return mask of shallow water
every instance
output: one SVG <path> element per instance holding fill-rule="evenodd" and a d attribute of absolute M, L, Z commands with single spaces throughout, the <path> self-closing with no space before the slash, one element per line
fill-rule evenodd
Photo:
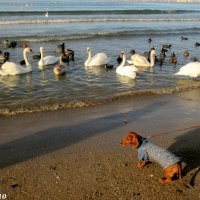
<path fill-rule="evenodd" d="M 11 52 L 10 60 L 18 62 L 22 59 L 22 49 L 19 44 L 15 49 L 3 49 L 3 43 L 6 39 L 26 43 L 33 49 L 34 54 L 38 54 L 40 46 L 44 46 L 46 55 L 56 55 L 57 45 L 65 42 L 66 48 L 75 50 L 75 62 L 70 61 L 67 67 L 67 74 L 62 77 L 55 77 L 53 73 L 53 66 L 46 67 L 41 71 L 37 65 L 38 60 L 32 59 L 32 55 L 28 55 L 33 68 L 32 73 L 15 76 L 0 76 L 0 100 L 2 107 L 17 106 L 23 104 L 27 105 L 40 103 L 47 104 L 61 101 L 73 107 L 75 103 L 86 101 L 97 102 L 103 99 L 111 99 L 117 96 L 135 94 L 144 94 L 145 91 L 155 93 L 160 93 L 171 92 L 194 88 L 200 86 L 199 79 L 195 81 L 185 77 L 178 77 L 174 76 L 180 67 L 190 61 L 192 57 L 200 58 L 200 47 L 195 47 L 195 43 L 200 41 L 200 16 L 199 12 L 200 8 L 199 4 L 154 3 L 114 2 L 108 2 L 86 3 L 79 5 L 77 1 L 72 2 L 60 1 L 49 4 L 45 1 L 35 1 L 31 4 L 29 0 L 24 4 L 20 4 L 20 11 L 16 11 L 19 4 L 15 0 L 15 7 L 12 3 L 6 4 L 0 3 L 0 31 L 1 50 Z M 128 59 L 130 59 L 130 50 L 134 49 L 139 53 L 143 53 L 154 47 L 158 55 L 163 44 L 172 44 L 172 48 L 168 50 L 167 56 L 162 66 L 156 64 L 154 68 L 143 71 L 137 75 L 136 80 L 131 80 L 127 78 L 118 76 L 115 71 L 118 65 L 116 60 L 121 51 L 125 52 Z M 87 58 L 86 47 L 92 48 L 92 53 L 104 52 L 111 58 L 110 64 L 114 65 L 113 69 L 107 69 L 100 67 L 93 69 L 88 69 L 84 67 L 84 62 Z M 176 65 L 172 65 L 169 61 L 172 51 L 177 55 L 178 61 Z M 189 58 L 184 58 L 182 54 L 185 50 L 189 50 L 190 54 Z M 43 12 L 49 10 L 49 17 L 45 18 Z M 147 40 L 150 36 L 152 39 L 150 46 Z M 181 40 L 181 36 L 188 37 L 188 40 Z M 1 12 L 6 10 L 11 12 Z M 40 2 L 40 6 L 36 3 Z"/>

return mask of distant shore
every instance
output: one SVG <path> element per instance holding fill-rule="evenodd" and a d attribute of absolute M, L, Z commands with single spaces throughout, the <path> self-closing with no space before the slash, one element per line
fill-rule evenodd
<path fill-rule="evenodd" d="M 6 194 L 6 199 L 23 200 L 45 200 L 49 199 L 60 200 L 92 200 L 108 200 L 143 199 L 147 200 L 168 199 L 193 199 L 195 200 L 200 199 L 200 154 L 199 156 L 200 149 L 199 145 L 200 139 L 200 97 L 199 88 L 194 90 L 170 94 L 158 95 L 136 96 L 105 104 L 77 109 L 38 112 L 1 118 L 0 123 L 1 130 L 0 135 L 0 194 Z M 136 151 L 129 147 L 125 148 L 121 147 L 119 143 L 126 133 L 131 130 L 133 130 L 146 137 L 151 136 L 150 140 L 155 143 L 168 149 L 183 158 L 183 178 L 188 185 L 190 185 L 191 189 L 185 189 L 179 180 L 175 180 L 172 185 L 160 185 L 158 180 L 162 175 L 162 168 L 154 162 L 143 169 L 139 169 L 136 165 L 137 159 Z"/>

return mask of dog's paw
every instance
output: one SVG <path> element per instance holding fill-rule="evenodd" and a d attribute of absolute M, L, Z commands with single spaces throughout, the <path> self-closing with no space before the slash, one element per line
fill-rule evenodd
<path fill-rule="evenodd" d="M 161 178 L 163 179 L 159 179 L 159 183 L 164 184 L 168 184 L 172 182 L 173 181 L 169 178 Z"/>
<path fill-rule="evenodd" d="M 141 168 L 145 166 L 145 162 L 138 162 L 137 165 L 140 169 Z"/>
<path fill-rule="evenodd" d="M 163 179 L 159 179 L 159 183 L 162 184 L 164 184 L 165 180 L 162 178 Z"/>

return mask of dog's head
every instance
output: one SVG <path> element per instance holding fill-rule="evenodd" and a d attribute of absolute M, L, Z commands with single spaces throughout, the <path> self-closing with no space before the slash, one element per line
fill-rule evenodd
<path fill-rule="evenodd" d="M 123 146 L 126 146 L 130 144 L 133 148 L 137 148 L 140 144 L 140 142 L 142 138 L 141 136 L 134 132 L 129 132 L 121 142 L 120 144 Z"/>

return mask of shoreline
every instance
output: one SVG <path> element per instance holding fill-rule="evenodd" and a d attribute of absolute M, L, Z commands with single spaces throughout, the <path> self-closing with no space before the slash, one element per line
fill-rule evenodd
<path fill-rule="evenodd" d="M 30 114 L 18 115 L 2 118 L 0 120 L 1 133 L 0 134 L 0 192 L 7 195 L 7 199 L 23 200 L 28 199 L 40 200 L 41 199 L 67 199 L 71 200 L 108 199 L 112 200 L 137 199 L 149 199 L 153 200 L 162 199 L 192 199 L 196 200 L 200 198 L 200 160 L 199 153 L 200 149 L 199 145 L 200 139 L 200 108 L 199 110 L 200 96 L 199 89 L 188 91 L 164 95 L 137 96 L 134 98 L 127 98 L 120 101 L 116 101 L 106 104 L 78 109 L 59 110 L 52 112 L 37 112 Z M 136 151 L 130 148 L 123 148 L 119 144 L 126 133 L 131 130 L 133 130 L 146 137 L 151 136 L 150 140 L 154 143 L 166 148 L 183 158 L 183 180 L 192 187 L 187 190 L 177 179 L 171 185 L 160 185 L 158 180 L 162 175 L 162 168 L 154 162 L 143 169 L 138 169 L 136 165 L 137 159 Z"/>
<path fill-rule="evenodd" d="M 156 96 L 163 95 L 169 95 L 175 93 L 179 93 L 188 91 L 193 90 L 197 90 L 200 86 L 200 85 L 196 84 L 191 86 L 191 85 L 187 87 L 177 87 L 173 88 L 169 87 L 170 88 L 152 89 L 145 89 L 145 90 L 129 92 L 120 94 L 109 98 L 93 99 L 67 100 L 61 99 L 63 100 L 45 100 L 26 104 L 26 102 L 14 105 L 1 105 L 0 108 L 0 118 L 2 117 L 6 117 L 23 114 L 47 111 L 53 111 L 70 109 L 87 107 L 103 105 L 104 104 L 114 103 L 116 101 L 121 101 L 125 100 L 129 98 L 134 98 L 140 96 L 149 96 L 158 95 Z"/>

